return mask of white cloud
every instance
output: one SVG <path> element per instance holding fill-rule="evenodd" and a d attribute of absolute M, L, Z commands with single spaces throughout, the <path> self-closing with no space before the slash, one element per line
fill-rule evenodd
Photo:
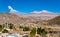
<path fill-rule="evenodd" d="M 8 9 L 10 9 L 10 13 L 13 13 L 20 12 L 14 9 L 10 6 L 8 6 Z"/>
<path fill-rule="evenodd" d="M 10 6 L 8 6 L 8 9 L 10 9 L 10 12 L 8 13 L 13 13 L 18 14 L 22 13 L 27 14 L 24 12 L 20 12 L 14 9 Z M 29 13 L 52 13 L 54 12 L 50 12 L 46 10 L 41 10 L 43 11 L 34 11 Z"/>
<path fill-rule="evenodd" d="M 11 10 L 12 10 L 14 9 L 10 6 L 7 7 Z"/>
<path fill-rule="evenodd" d="M 46 10 L 41 10 L 43 11 L 34 11 L 30 13 L 54 13 Z"/>
<path fill-rule="evenodd" d="M 47 10 L 43 10 L 40 12 L 49 12 Z"/>
<path fill-rule="evenodd" d="M 30 12 L 33 13 L 41 13 L 41 11 L 32 11 L 34 12 Z"/>

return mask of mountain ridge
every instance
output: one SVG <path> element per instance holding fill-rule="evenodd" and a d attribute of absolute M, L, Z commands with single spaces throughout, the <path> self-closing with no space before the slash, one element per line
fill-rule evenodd
<path fill-rule="evenodd" d="M 32 23 L 37 21 L 48 20 L 49 20 L 60 15 L 55 14 L 49 14 L 49 16 L 46 14 L 45 13 L 41 14 L 38 13 L 37 15 L 35 14 L 30 15 L 32 14 L 26 14 L 28 15 L 24 14 L 18 15 L 19 14 L 9 13 L 0 13 L 0 23 L 12 23 L 16 24 L 25 23 Z M 46 16 L 45 17 L 45 15 L 46 15 Z"/>

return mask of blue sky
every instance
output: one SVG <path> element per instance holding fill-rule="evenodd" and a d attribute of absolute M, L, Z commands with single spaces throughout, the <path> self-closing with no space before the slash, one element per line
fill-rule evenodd
<path fill-rule="evenodd" d="M 45 10 L 53 12 L 55 12 L 59 13 L 60 11 L 60 0 L 0 0 L 0 12 L 9 12 L 8 6 L 12 6 L 14 9 L 24 13 L 29 13 L 33 11 L 38 11 Z"/>

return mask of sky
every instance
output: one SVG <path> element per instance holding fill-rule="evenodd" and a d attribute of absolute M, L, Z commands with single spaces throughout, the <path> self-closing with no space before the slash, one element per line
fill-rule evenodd
<path fill-rule="evenodd" d="M 60 0 L 0 0 L 0 13 L 5 12 L 9 12 L 10 10 L 9 11 L 8 6 L 10 6 L 14 9 L 20 12 L 25 13 L 29 13 L 34 11 L 38 11 L 45 10 L 50 11 L 56 13 L 60 13 Z"/>

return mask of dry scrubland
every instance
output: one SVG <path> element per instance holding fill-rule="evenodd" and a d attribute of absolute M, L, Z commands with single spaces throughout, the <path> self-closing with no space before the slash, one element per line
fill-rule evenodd
<path fill-rule="evenodd" d="M 32 15 L 26 16 L 26 15 L 22 15 L 22 16 L 21 15 L 19 16 L 18 15 L 12 14 L 11 13 L 0 13 L 0 24 L 1 26 L 0 26 L 0 31 L 1 33 L 18 33 L 22 35 L 26 32 L 27 32 L 29 37 L 60 37 L 60 16 L 59 16 L 55 14 L 54 16 L 54 18 L 51 19 L 50 20 L 41 20 L 39 17 L 33 17 L 33 18 L 31 16 L 36 15 L 36 14 L 31 14 Z M 46 16 L 44 16 L 45 18 L 46 19 Z M 55 15 L 57 16 L 55 17 Z M 6 29 L 5 31 L 4 29 Z M 48 14 L 51 15 L 51 14 Z M 37 32 L 37 35 L 36 35 Z M 47 19 L 49 19 L 47 18 Z M 42 14 L 43 14 L 43 13 Z M 53 16 L 53 15 L 52 16 Z M 24 16 L 24 17 L 23 17 Z M 50 17 L 50 16 L 49 16 Z M 43 17 L 42 17 L 43 18 Z"/>

